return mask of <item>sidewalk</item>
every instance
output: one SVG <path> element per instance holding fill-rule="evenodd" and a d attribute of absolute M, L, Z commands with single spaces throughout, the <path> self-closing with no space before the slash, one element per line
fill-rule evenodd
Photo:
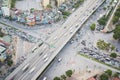
<path fill-rule="evenodd" d="M 109 19 L 103 31 L 108 32 L 106 31 L 111 31 L 115 29 L 115 27 L 112 23 L 112 20 L 114 16 L 114 14 L 116 11 L 120 3 L 120 0 L 118 0 L 118 2 L 115 7 L 115 9 L 114 9 L 112 14 Z"/>
<path fill-rule="evenodd" d="M 74 80 L 86 80 L 91 77 L 96 75 L 97 74 L 101 73 L 99 72 L 101 71 L 95 70 L 91 71 L 90 73 L 85 71 L 86 70 L 82 71 L 84 73 L 77 72 L 74 74 L 72 76 Z M 71 80 L 71 79 L 70 78 L 70 80 Z"/>

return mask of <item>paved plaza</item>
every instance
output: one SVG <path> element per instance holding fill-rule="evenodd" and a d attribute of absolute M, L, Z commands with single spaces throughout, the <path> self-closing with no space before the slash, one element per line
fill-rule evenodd
<path fill-rule="evenodd" d="M 17 1 L 16 4 L 16 8 L 22 10 L 30 10 L 32 8 L 39 10 L 42 10 L 42 7 L 39 0 L 19 0 L 21 1 Z"/>

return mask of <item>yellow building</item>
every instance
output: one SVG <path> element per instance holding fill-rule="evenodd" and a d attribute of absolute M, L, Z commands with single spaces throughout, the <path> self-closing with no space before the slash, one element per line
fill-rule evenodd
<path fill-rule="evenodd" d="M 44 7 L 45 9 L 47 5 L 50 4 L 50 0 L 42 0 L 43 9 Z"/>
<path fill-rule="evenodd" d="M 50 4 L 50 0 L 42 0 L 41 5 L 42 3 L 43 8 L 46 8 L 47 5 Z M 59 7 L 63 2 L 68 1 L 66 0 L 56 0 L 58 4 Z"/>
<path fill-rule="evenodd" d="M 59 6 L 64 2 L 67 0 L 57 0 L 58 6 Z"/>

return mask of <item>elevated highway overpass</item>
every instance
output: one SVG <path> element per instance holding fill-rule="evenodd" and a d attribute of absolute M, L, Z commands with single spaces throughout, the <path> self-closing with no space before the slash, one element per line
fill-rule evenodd
<path fill-rule="evenodd" d="M 51 36 L 46 42 L 46 43 L 50 43 L 48 44 L 55 46 L 52 48 L 51 49 L 48 45 L 44 44 L 36 49 L 34 52 L 34 55 L 29 58 L 24 62 L 9 75 L 5 80 L 11 80 L 9 79 L 18 80 L 36 80 L 36 79 L 44 70 L 48 65 L 55 57 L 61 50 L 72 37 L 77 31 L 77 30 L 81 28 L 84 23 L 97 8 L 106 0 L 86 0 L 83 5 L 78 8 L 73 14 L 71 14 L 63 25 L 61 25 L 61 28 L 51 35 Z M 27 65 L 28 65 L 27 70 L 23 71 L 23 68 Z"/>

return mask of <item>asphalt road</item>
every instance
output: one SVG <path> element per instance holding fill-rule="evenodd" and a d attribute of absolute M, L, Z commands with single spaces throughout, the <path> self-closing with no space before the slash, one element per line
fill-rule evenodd
<path fill-rule="evenodd" d="M 61 28 L 51 35 L 50 40 L 49 38 L 46 42 L 50 44 L 55 46 L 54 48 L 50 48 L 45 44 L 43 44 L 33 56 L 34 57 L 32 57 L 27 60 L 14 71 L 5 79 L 8 80 L 13 77 L 14 79 L 15 80 L 35 80 L 42 72 L 46 67 L 59 52 L 71 38 L 82 25 L 89 17 L 94 11 L 102 2 L 101 0 L 88 0 L 84 2 L 84 4 L 80 7 L 72 14 L 71 15 L 61 27 Z M 25 65 L 27 65 L 28 63 L 29 65 L 28 69 L 24 72 L 22 70 Z M 42 58 L 46 55 L 47 55 L 48 61 L 45 62 L 45 59 Z M 30 70 L 32 70 L 33 68 L 33 72 L 31 73 L 30 74 Z M 80 22 L 82 23 L 79 23 Z"/>

